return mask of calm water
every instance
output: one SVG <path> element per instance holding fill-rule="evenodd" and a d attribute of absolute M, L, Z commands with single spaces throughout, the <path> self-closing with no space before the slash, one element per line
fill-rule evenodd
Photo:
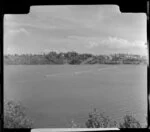
<path fill-rule="evenodd" d="M 74 66 L 70 65 L 41 65 L 31 66 L 28 65 L 24 66 L 4 66 L 4 96 L 8 98 L 21 101 L 23 105 L 28 108 L 28 114 L 34 121 L 36 127 L 70 127 L 70 123 L 73 119 L 76 122 L 83 124 L 87 120 L 88 114 L 92 108 L 96 108 L 100 111 L 105 113 L 110 116 L 114 119 L 118 121 L 128 112 L 132 112 L 140 122 L 144 124 L 147 121 L 145 120 L 147 109 L 147 71 L 146 66 L 134 65 L 81 65 Z"/>

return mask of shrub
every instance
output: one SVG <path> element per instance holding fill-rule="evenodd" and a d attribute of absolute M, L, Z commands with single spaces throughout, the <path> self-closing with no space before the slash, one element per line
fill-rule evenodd
<path fill-rule="evenodd" d="M 4 104 L 4 128 L 31 128 L 33 124 L 33 121 L 27 117 L 25 111 L 25 106 L 24 108 L 21 104 L 14 101 L 8 100 L 10 101 L 6 101 L 5 99 Z"/>
<path fill-rule="evenodd" d="M 104 115 L 104 113 L 100 113 L 95 109 L 90 113 L 89 114 L 89 118 L 86 122 L 85 124 L 87 128 L 104 128 L 117 127 L 117 123 L 114 121 L 110 120 L 110 118 L 109 117 Z"/>
<path fill-rule="evenodd" d="M 125 115 L 123 119 L 123 121 L 124 122 L 120 123 L 120 128 L 141 128 L 141 126 L 138 120 L 136 120 L 130 113 L 129 115 Z"/>
<path fill-rule="evenodd" d="M 90 114 L 89 112 L 89 116 L 88 119 L 85 124 L 87 128 L 110 128 L 114 127 L 121 128 L 141 128 L 141 125 L 139 121 L 134 118 L 136 117 L 132 116 L 134 115 L 128 114 L 123 117 L 123 122 L 119 123 L 119 125 L 116 121 L 110 120 L 110 118 L 109 117 L 104 115 L 104 113 L 99 113 L 95 108 Z"/>
<path fill-rule="evenodd" d="M 71 128 L 81 128 L 81 127 L 78 123 L 73 120 L 71 122 L 71 126 L 70 124 Z"/>

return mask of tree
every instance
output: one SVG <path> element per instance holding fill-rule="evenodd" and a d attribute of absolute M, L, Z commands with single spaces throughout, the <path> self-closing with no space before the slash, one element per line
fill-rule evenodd
<path fill-rule="evenodd" d="M 25 111 L 25 106 L 24 108 L 21 104 L 14 101 L 8 100 L 10 101 L 6 101 L 5 99 L 4 104 L 4 128 L 31 128 L 33 125 L 33 121 L 27 117 Z"/>

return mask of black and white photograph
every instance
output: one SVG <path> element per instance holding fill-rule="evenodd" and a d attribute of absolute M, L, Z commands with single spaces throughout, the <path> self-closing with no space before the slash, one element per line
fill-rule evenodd
<path fill-rule="evenodd" d="M 147 114 L 147 68 L 148 64 L 147 27 L 147 17 L 145 13 L 122 13 L 118 5 L 52 5 L 46 6 L 31 6 L 29 14 L 4 14 L 4 42 L 3 46 L 4 76 L 4 128 L 87 128 L 146 128 L 148 119 Z"/>

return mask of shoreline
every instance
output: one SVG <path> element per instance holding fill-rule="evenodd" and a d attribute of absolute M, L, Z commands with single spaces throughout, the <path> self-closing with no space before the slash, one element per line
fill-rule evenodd
<path fill-rule="evenodd" d="M 95 64 L 5 64 L 4 62 L 4 66 L 13 65 L 27 66 L 31 66 L 30 65 L 32 66 L 39 65 L 37 66 L 42 65 L 53 65 L 57 66 L 55 65 L 60 66 L 65 65 L 69 66 L 67 65 L 74 66 L 79 66 L 92 65 L 111 65 L 113 66 L 116 65 L 114 66 L 118 65 L 116 66 L 121 65 L 137 65 L 135 66 L 139 65 L 148 66 L 148 64 L 122 64 L 124 63 L 118 64 L 107 64 L 109 63 L 103 64 L 97 64 L 99 63 Z"/>

